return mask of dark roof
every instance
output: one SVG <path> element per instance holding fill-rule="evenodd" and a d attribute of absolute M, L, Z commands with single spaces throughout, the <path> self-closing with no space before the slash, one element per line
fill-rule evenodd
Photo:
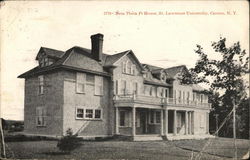
<path fill-rule="evenodd" d="M 158 70 L 165 69 L 160 67 L 147 64 L 142 64 L 142 65 L 152 71 L 154 70 Z"/>
<path fill-rule="evenodd" d="M 46 53 L 49 57 L 56 58 L 62 58 L 62 56 L 63 56 L 65 52 L 58 50 L 53 49 L 44 47 L 41 47 L 39 51 L 39 53 L 42 51 Z M 39 57 L 36 57 L 36 61 L 37 59 Z"/>
<path fill-rule="evenodd" d="M 126 51 L 112 55 L 106 55 L 106 57 L 105 61 L 104 66 L 108 66 L 112 65 L 122 57 L 126 54 L 127 54 L 127 52 L 131 51 L 129 50 Z"/>
<path fill-rule="evenodd" d="M 168 74 L 169 76 L 174 77 L 175 77 L 175 75 L 181 72 L 183 68 L 184 70 L 184 68 L 187 69 L 185 65 L 179 65 L 181 66 L 176 66 L 168 68 L 165 69 L 165 70 Z"/>

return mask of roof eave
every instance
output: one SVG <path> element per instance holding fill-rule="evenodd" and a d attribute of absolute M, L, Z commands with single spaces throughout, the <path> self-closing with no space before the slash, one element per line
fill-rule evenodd
<path fill-rule="evenodd" d="M 170 84 L 166 84 L 154 82 L 146 80 L 142 81 L 146 84 L 156 85 L 159 86 L 168 87 L 172 87 L 172 85 Z"/>

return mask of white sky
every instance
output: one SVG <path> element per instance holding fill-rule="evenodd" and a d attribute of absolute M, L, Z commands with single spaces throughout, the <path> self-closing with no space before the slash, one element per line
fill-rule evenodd
<path fill-rule="evenodd" d="M 97 33 L 104 33 L 104 52 L 110 54 L 130 49 L 133 50 L 140 62 L 166 67 L 183 64 L 187 65 L 187 67 L 193 67 L 197 59 L 197 55 L 194 52 L 196 44 L 201 44 L 207 51 L 211 51 L 211 42 L 219 40 L 220 36 L 226 37 L 230 43 L 240 41 L 243 48 L 249 50 L 249 7 L 247 1 L 156 1 L 139 1 L 135 2 L 125 1 L 120 2 L 104 1 L 100 2 L 90 1 L 77 1 L 73 2 L 65 1 L 24 1 L 20 2 L 16 1 L 1 2 L 0 16 L 1 20 L 0 28 L 1 32 L 0 36 L 1 40 L 0 48 L 1 58 L 1 114 L 3 118 L 12 119 L 23 119 L 24 95 L 24 79 L 18 79 L 17 76 L 26 71 L 36 66 L 35 56 L 41 46 L 52 48 L 64 51 L 74 46 L 79 46 L 90 48 L 90 35 Z M 113 15 L 103 15 L 106 11 L 113 12 L 145 12 L 184 12 L 188 11 L 199 12 L 207 12 L 209 15 L 125 15 L 121 16 Z M 236 11 L 236 15 L 210 15 L 210 12 L 228 12 Z"/>

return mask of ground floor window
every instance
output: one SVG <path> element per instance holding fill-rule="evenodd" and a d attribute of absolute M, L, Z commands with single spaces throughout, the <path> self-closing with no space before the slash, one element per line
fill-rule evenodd
<path fill-rule="evenodd" d="M 46 108 L 44 107 L 37 107 L 36 110 L 36 125 L 39 126 L 46 126 Z"/>
<path fill-rule="evenodd" d="M 77 107 L 76 110 L 76 119 L 87 119 L 94 120 L 101 119 L 102 117 L 102 110 L 100 109 L 93 109 L 83 108 Z"/>

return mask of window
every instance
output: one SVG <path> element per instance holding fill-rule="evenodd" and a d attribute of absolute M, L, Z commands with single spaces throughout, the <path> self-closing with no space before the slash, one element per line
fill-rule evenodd
<path fill-rule="evenodd" d="M 93 117 L 93 109 L 86 109 L 85 112 L 85 118 L 88 119 L 92 119 Z"/>
<path fill-rule="evenodd" d="M 45 59 L 43 57 L 41 60 L 41 67 L 45 66 Z"/>
<path fill-rule="evenodd" d="M 200 97 L 200 101 L 202 104 L 204 99 L 203 98 L 203 94 L 201 94 Z"/>
<path fill-rule="evenodd" d="M 121 93 L 125 95 L 126 94 L 126 90 L 127 84 L 125 80 L 122 80 L 122 82 Z"/>
<path fill-rule="evenodd" d="M 85 92 L 85 88 L 86 74 L 85 73 L 81 73 L 77 72 L 76 77 L 76 92 L 79 93 L 84 93 Z"/>
<path fill-rule="evenodd" d="M 115 80 L 114 83 L 114 88 L 115 94 L 118 94 L 118 80 Z"/>
<path fill-rule="evenodd" d="M 77 107 L 76 110 L 76 119 L 85 119 L 94 120 L 98 120 L 102 119 L 102 110 L 100 109 L 91 109 L 79 107 Z"/>
<path fill-rule="evenodd" d="M 120 126 L 125 126 L 125 111 L 120 111 Z"/>
<path fill-rule="evenodd" d="M 132 67 L 132 73 L 130 74 L 135 75 L 136 66 L 133 64 Z"/>
<path fill-rule="evenodd" d="M 138 83 L 137 82 L 133 82 L 133 93 L 137 95 L 138 93 Z"/>
<path fill-rule="evenodd" d="M 150 119 L 149 117 L 150 122 L 148 123 L 153 124 L 157 124 L 161 123 L 161 111 L 157 111 L 151 110 L 150 113 Z"/>
<path fill-rule="evenodd" d="M 178 98 L 178 102 L 181 103 L 181 99 L 182 95 L 181 97 L 182 92 L 180 91 L 179 90 Z"/>
<path fill-rule="evenodd" d="M 131 62 L 129 61 L 127 61 L 126 66 L 127 68 L 126 73 L 131 74 L 131 68 L 132 70 Z"/>
<path fill-rule="evenodd" d="M 44 77 L 45 76 L 42 75 L 38 76 L 39 84 L 38 93 L 40 94 L 44 94 Z"/>
<path fill-rule="evenodd" d="M 101 110 L 99 109 L 95 109 L 95 119 L 101 119 Z"/>
<path fill-rule="evenodd" d="M 150 87 L 150 92 L 149 93 L 151 97 L 153 93 L 153 87 Z"/>
<path fill-rule="evenodd" d="M 95 77 L 94 75 L 88 74 L 86 76 L 86 83 L 90 85 L 94 85 Z"/>
<path fill-rule="evenodd" d="M 136 120 L 135 124 L 136 122 L 135 126 L 137 127 L 140 127 L 140 114 L 137 114 L 136 119 Z"/>
<path fill-rule="evenodd" d="M 48 66 L 49 64 L 49 60 L 46 56 L 44 59 L 44 66 Z"/>
<path fill-rule="evenodd" d="M 166 94 L 163 96 L 168 98 L 169 96 L 169 89 L 167 87 L 164 92 Z"/>
<path fill-rule="evenodd" d="M 95 95 L 103 95 L 103 77 L 99 76 L 95 76 Z"/>
<path fill-rule="evenodd" d="M 156 118 L 155 123 L 160 123 L 161 121 L 161 112 L 157 111 L 155 113 L 155 118 L 156 116 L 155 120 Z"/>
<path fill-rule="evenodd" d="M 46 108 L 42 107 L 37 107 L 36 110 L 36 125 L 39 126 L 46 126 Z"/>
<path fill-rule="evenodd" d="M 126 62 L 123 62 L 122 65 L 122 72 L 125 73 L 126 73 Z"/>
<path fill-rule="evenodd" d="M 152 123 L 153 125 L 154 121 L 154 113 L 156 112 L 152 111 L 150 113 L 150 123 Z"/>
<path fill-rule="evenodd" d="M 187 92 L 187 103 L 189 103 L 190 99 L 190 92 Z"/>
<path fill-rule="evenodd" d="M 84 109 L 80 108 L 77 108 L 76 111 L 76 118 L 79 119 L 83 119 L 84 117 Z"/>

